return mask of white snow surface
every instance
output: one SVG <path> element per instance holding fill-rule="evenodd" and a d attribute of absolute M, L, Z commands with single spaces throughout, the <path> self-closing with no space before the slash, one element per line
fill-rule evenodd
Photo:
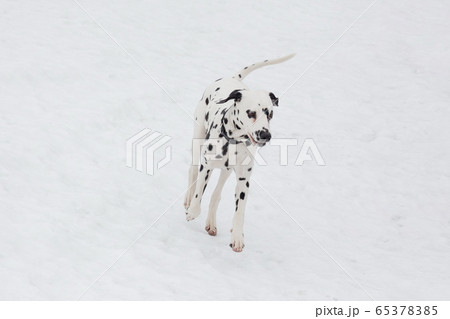
<path fill-rule="evenodd" d="M 244 300 L 444 300 L 450 298 L 450 124 L 450 37 L 449 2 L 438 0 L 379 0 L 324 54 L 320 56 L 373 1 L 369 0 L 313 1 L 156 1 L 78 0 L 97 23 L 74 1 L 2 1 L 0 5 L 0 300 Z M 207 188 L 200 218 L 187 224 L 182 203 L 187 180 L 193 124 L 190 117 L 205 88 L 219 77 L 230 76 L 248 64 L 293 53 L 298 54 L 290 61 L 255 71 L 244 82 L 252 88 L 269 90 L 280 97 L 280 108 L 276 108 L 271 130 L 274 137 L 314 139 L 327 165 L 318 167 L 313 160 L 300 167 L 293 164 L 300 148 L 290 148 L 288 166 L 279 165 L 279 148 L 268 145 L 260 151 L 269 165 L 255 167 L 245 219 L 245 250 L 236 254 L 228 247 L 234 206 L 234 176 L 226 183 L 218 213 L 218 235 L 212 238 L 203 230 L 212 184 Z M 152 176 L 125 166 L 125 140 L 146 127 L 171 136 L 172 161 Z M 305 73 L 285 94 L 281 94 L 307 69 Z"/>

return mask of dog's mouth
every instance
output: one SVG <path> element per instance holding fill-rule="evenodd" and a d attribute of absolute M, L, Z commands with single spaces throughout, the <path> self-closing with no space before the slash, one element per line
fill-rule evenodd
<path fill-rule="evenodd" d="M 266 145 L 266 143 L 265 142 L 261 143 L 262 142 L 256 142 L 250 133 L 249 135 L 248 133 L 249 138 L 253 145 L 258 145 L 256 146 L 262 147 Z"/>

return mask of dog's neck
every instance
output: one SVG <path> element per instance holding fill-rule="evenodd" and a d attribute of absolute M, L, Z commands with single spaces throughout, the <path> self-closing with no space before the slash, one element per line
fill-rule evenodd
<path fill-rule="evenodd" d="M 222 119 L 222 133 L 227 140 L 233 140 L 239 143 L 245 140 L 250 140 L 247 134 L 244 129 L 238 125 L 242 124 L 238 122 L 237 116 L 238 114 L 236 110 L 236 103 L 234 105 L 228 108 Z"/>

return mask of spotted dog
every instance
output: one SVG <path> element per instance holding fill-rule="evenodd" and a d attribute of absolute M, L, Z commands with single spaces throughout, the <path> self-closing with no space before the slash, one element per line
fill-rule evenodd
<path fill-rule="evenodd" d="M 281 58 L 263 61 L 246 67 L 232 77 L 218 79 L 207 88 L 195 111 L 194 140 L 204 140 L 203 147 L 196 150 L 200 163 L 193 161 L 189 171 L 189 188 L 186 193 L 184 204 L 186 211 L 186 218 L 189 222 L 200 215 L 202 197 L 213 169 L 217 168 L 221 169 L 219 180 L 211 198 L 205 230 L 214 237 L 217 233 L 216 220 L 216 213 L 223 187 L 232 170 L 235 172 L 237 183 L 235 191 L 235 212 L 232 223 L 230 247 L 236 252 L 241 252 L 244 247 L 244 240 L 243 229 L 245 208 L 248 197 L 249 186 L 253 165 L 253 157 L 256 147 L 263 147 L 271 138 L 269 123 L 273 116 L 273 106 L 278 106 L 278 99 L 273 93 L 259 90 L 251 90 L 241 82 L 249 73 L 261 67 L 286 61 L 295 55 L 292 54 Z"/>

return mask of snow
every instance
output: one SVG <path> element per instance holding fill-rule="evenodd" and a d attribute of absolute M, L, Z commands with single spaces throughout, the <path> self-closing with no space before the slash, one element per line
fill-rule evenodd
<path fill-rule="evenodd" d="M 230 1 L 78 1 L 119 44 L 121 48 L 73 1 L 3 1 L 0 7 L 0 107 L 0 300 L 255 300 L 370 300 L 449 300 L 450 277 L 450 175 L 449 76 L 450 37 L 449 3 L 441 1 L 378 1 L 283 95 L 284 90 L 370 5 L 372 1 Z M 236 254 L 228 246 L 233 207 L 234 180 L 230 178 L 224 190 L 218 213 L 218 235 L 214 239 L 203 230 L 207 200 L 200 218 L 187 224 L 182 204 L 187 178 L 193 123 L 186 113 L 192 113 L 205 88 L 217 78 L 231 75 L 247 64 L 296 52 L 295 59 L 253 72 L 244 82 L 250 87 L 269 90 L 282 97 L 271 127 L 274 137 L 298 138 L 300 146 L 306 138 L 313 138 L 326 162 L 324 167 L 309 161 L 302 166 L 293 166 L 300 147 L 290 149 L 288 166 L 280 166 L 278 147 L 268 146 L 260 151 L 269 165 L 255 167 L 246 214 L 244 252 Z M 172 161 L 152 177 L 126 166 L 125 140 L 147 127 L 171 136 Z M 146 69 L 177 103 L 173 102 L 142 69 Z M 205 195 L 208 200 L 213 188 L 210 184 Z"/>

